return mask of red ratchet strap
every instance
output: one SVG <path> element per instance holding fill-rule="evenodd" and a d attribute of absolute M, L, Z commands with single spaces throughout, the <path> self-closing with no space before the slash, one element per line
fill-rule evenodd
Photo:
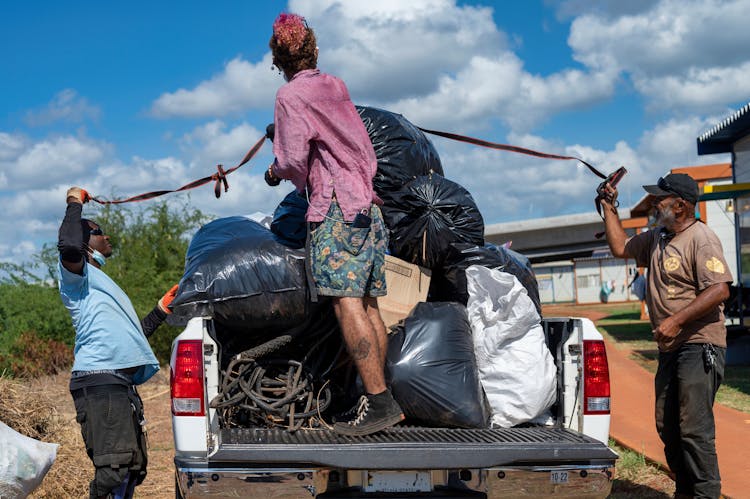
<path fill-rule="evenodd" d="M 565 156 L 545 153 L 516 146 L 496 143 L 474 138 L 451 133 L 432 130 L 416 127 L 421 131 L 431 134 L 454 140 L 489 148 L 514 152 L 544 158 L 560 160 L 576 160 L 584 164 L 589 170 L 602 179 L 606 179 L 607 175 L 603 174 L 589 163 L 577 157 L 571 156 Z"/>
<path fill-rule="evenodd" d="M 265 135 L 249 150 L 240 163 L 226 171 L 221 164 L 217 165 L 217 172 L 209 176 L 196 180 L 177 189 L 154 191 L 141 194 L 124 199 L 112 200 L 106 200 L 96 197 L 90 197 L 91 200 L 101 204 L 117 204 L 147 200 L 170 193 L 183 191 L 195 188 L 203 185 L 212 181 L 215 181 L 214 190 L 216 198 L 219 198 L 223 187 L 224 192 L 228 191 L 229 187 L 226 176 L 238 169 L 252 159 L 262 146 L 266 138 Z"/>

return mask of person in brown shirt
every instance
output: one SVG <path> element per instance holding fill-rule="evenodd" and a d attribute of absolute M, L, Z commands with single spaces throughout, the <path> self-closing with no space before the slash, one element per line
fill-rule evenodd
<path fill-rule="evenodd" d="M 655 411 L 657 431 L 664 444 L 667 462 L 676 478 L 676 497 L 720 497 L 721 487 L 715 444 L 715 427 L 713 413 L 714 398 L 724 376 L 726 345 L 726 329 L 724 324 L 723 303 L 729 296 L 729 284 L 732 280 L 718 236 L 695 216 L 695 206 L 699 196 L 697 183 L 687 174 L 672 173 L 658 180 L 658 184 L 643 186 L 654 198 L 653 206 L 658 227 L 629 238 L 622 227 L 617 211 L 617 190 L 607 185 L 608 196 L 602 202 L 607 240 L 613 256 L 623 258 L 634 258 L 637 264 L 648 269 L 646 301 L 655 339 L 659 347 L 658 368 L 655 378 L 656 406 Z"/>

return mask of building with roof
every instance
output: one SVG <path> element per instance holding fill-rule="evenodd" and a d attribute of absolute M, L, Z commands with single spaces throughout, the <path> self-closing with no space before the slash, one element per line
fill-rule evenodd
<path fill-rule="evenodd" d="M 593 207 L 590 213 L 487 225 L 485 229 L 485 239 L 494 244 L 512 243 L 511 248 L 529 258 L 535 270 L 542 303 L 586 303 L 639 301 L 630 285 L 640 271 L 633 260 L 612 257 L 605 239 L 596 235 L 604 232 L 604 223 Z M 736 261 L 734 205 L 726 199 L 701 200 L 697 207 L 698 216 L 719 235 L 732 276 L 737 277 Z M 704 191 L 718 188 L 732 182 L 732 168 L 728 162 L 713 165 L 673 168 L 670 172 L 690 174 Z M 644 192 L 643 196 L 632 208 L 620 207 L 619 211 L 625 231 L 631 235 L 648 229 L 652 196 Z"/>
<path fill-rule="evenodd" d="M 750 102 L 697 138 L 697 150 L 699 155 L 731 153 L 731 164 L 732 182 L 706 189 L 700 199 L 705 200 L 723 200 L 734 205 L 735 228 L 735 248 L 738 283 L 736 306 L 740 324 L 744 326 L 744 318 L 750 305 L 750 294 L 746 289 L 750 284 Z"/>

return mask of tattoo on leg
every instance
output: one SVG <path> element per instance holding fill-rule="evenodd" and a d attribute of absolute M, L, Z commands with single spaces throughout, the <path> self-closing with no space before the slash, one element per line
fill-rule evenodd
<path fill-rule="evenodd" d="M 350 354 L 355 361 L 364 359 L 368 357 L 370 353 L 371 347 L 370 343 L 367 339 L 363 339 L 359 340 L 352 350 L 351 349 Z"/>

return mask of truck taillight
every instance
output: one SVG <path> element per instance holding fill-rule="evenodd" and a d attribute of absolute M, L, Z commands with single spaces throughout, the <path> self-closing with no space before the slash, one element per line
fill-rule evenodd
<path fill-rule="evenodd" d="M 203 345 L 201 340 L 182 340 L 177 342 L 175 362 L 170 374 L 171 395 L 172 403 L 172 414 L 176 416 L 205 416 L 204 402 Z"/>
<path fill-rule="evenodd" d="M 602 340 L 583 340 L 584 354 L 584 415 L 606 414 L 610 414 L 610 385 L 609 372 L 605 345 Z"/>

